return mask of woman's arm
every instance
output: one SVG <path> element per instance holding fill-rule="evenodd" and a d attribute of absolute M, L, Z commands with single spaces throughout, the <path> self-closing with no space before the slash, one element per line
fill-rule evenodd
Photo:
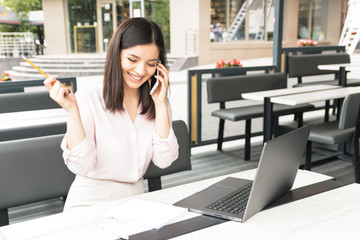
<path fill-rule="evenodd" d="M 67 140 L 67 149 L 71 150 L 85 139 L 86 136 L 84 128 L 81 121 L 80 114 L 76 99 L 74 94 L 67 89 L 62 83 L 58 81 L 54 78 L 50 77 L 45 80 L 44 84 L 47 88 L 49 90 L 50 96 L 53 100 L 57 102 L 67 113 L 68 117 L 67 122 L 67 134 L 66 132 Z"/>
<path fill-rule="evenodd" d="M 154 153 L 152 161 L 154 162 L 157 167 L 164 168 L 170 166 L 172 162 L 176 160 L 178 156 L 178 145 L 176 137 L 171 126 L 171 108 L 169 103 L 167 99 L 168 85 L 169 79 L 167 70 L 163 64 L 158 63 L 157 67 L 160 74 L 156 76 L 158 81 L 160 82 L 159 86 L 152 95 L 151 95 L 155 104 L 155 126 L 154 147 Z"/>
<path fill-rule="evenodd" d="M 168 71 L 163 64 L 159 63 L 158 62 L 157 69 L 158 69 L 160 74 L 156 76 L 157 80 L 160 82 L 159 87 L 155 90 L 154 94 L 151 95 L 155 104 L 155 111 L 156 115 L 155 120 L 155 129 L 156 133 L 161 137 L 159 138 L 167 138 L 169 135 L 171 126 L 169 117 L 168 113 L 167 100 L 168 82 L 169 80 L 168 75 Z"/>

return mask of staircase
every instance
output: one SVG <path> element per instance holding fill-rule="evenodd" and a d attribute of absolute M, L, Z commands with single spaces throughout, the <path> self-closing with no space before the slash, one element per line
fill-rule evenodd
<path fill-rule="evenodd" d="M 228 32 L 229 36 L 229 40 L 234 40 L 235 38 L 235 36 L 238 30 L 243 23 L 246 17 L 247 7 L 247 1 L 245 1 L 237 14 L 234 20 L 230 26 Z M 251 8 L 251 7 L 255 1 L 254 0 L 250 0 L 249 3 L 248 7 Z"/>
<path fill-rule="evenodd" d="M 70 54 L 68 55 L 46 55 L 29 57 L 29 60 L 50 76 L 57 77 L 97 76 L 103 75 L 105 62 L 106 58 L 106 54 Z M 21 59 L 18 66 L 12 66 L 12 70 L 8 71 L 13 81 L 35 79 L 42 79 L 45 77 L 41 74 L 28 63 Z M 170 71 L 179 71 L 192 66 L 197 65 L 197 56 L 191 57 L 180 57 L 168 55 L 168 66 Z"/>
<path fill-rule="evenodd" d="M 104 70 L 105 58 L 105 54 L 71 54 L 69 55 L 52 55 L 34 56 L 28 59 L 31 61 L 37 66 L 50 76 L 57 77 L 65 77 L 84 76 L 99 75 L 103 75 Z M 26 62 L 24 61 L 19 63 L 19 66 L 14 66 L 10 72 L 10 76 L 14 81 L 18 80 L 37 79 L 41 79 L 45 77 L 39 73 L 39 72 Z"/>
<path fill-rule="evenodd" d="M 265 30 L 265 26 L 266 22 L 264 22 L 264 14 L 262 14 L 261 17 L 259 26 L 259 30 L 257 31 L 255 36 L 255 40 L 263 40 L 264 38 Z M 266 9 L 266 21 L 268 21 L 269 16 L 272 4 L 272 0 L 263 0 L 262 9 Z M 265 4 L 266 1 L 266 6 Z"/>
<path fill-rule="evenodd" d="M 339 41 L 339 45 L 344 45 L 346 49 L 346 52 L 351 55 L 353 54 L 359 42 L 360 38 L 360 1 L 358 0 L 350 0 L 348 4 L 349 4 L 348 11 L 343 29 L 342 30 L 341 36 Z"/>

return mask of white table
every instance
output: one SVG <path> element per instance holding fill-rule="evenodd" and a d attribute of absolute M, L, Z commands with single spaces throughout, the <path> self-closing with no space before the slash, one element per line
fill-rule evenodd
<path fill-rule="evenodd" d="M 331 89 L 335 89 L 339 88 L 339 86 L 327 85 L 311 85 L 313 86 L 309 86 L 290 88 L 271 90 L 261 91 L 255 92 L 243 93 L 242 96 L 244 99 L 262 101 L 266 98 L 278 96 L 294 94 L 310 92 L 326 90 Z"/>
<path fill-rule="evenodd" d="M 0 114 L 0 130 L 9 130 L 18 128 L 36 126 L 48 124 L 62 123 L 67 121 L 67 115 L 65 110 L 61 108 L 55 109 L 49 109 L 43 110 L 29 111 L 10 113 L 4 113 Z"/>
<path fill-rule="evenodd" d="M 349 236 L 356 233 L 358 237 L 357 228 L 350 228 L 360 224 L 360 185 L 356 184 L 333 190 L 260 212 L 244 223 L 230 221 L 181 236 L 175 239 L 237 239 L 241 238 L 248 239 L 292 239 L 308 235 L 308 238 L 315 239 L 311 236 L 326 236 L 332 238 L 340 233 Z M 7 240 L 18 239 L 101 239 L 115 239 L 114 235 L 100 228 L 98 223 L 108 218 L 103 212 L 122 203 L 128 199 L 121 199 L 116 201 L 87 208 L 83 210 L 63 213 L 11 225 L 0 228 L 0 232 Z M 222 176 L 193 183 L 135 196 L 137 198 L 170 204 L 178 201 L 189 195 L 201 190 L 226 176 Z M 331 177 L 299 169 L 293 189 L 331 179 Z M 235 177 L 254 179 L 255 169 L 228 175 Z M 182 219 L 194 217 L 199 215 L 194 213 L 188 213 Z M 343 233 L 342 227 L 346 227 L 350 231 Z"/>
<path fill-rule="evenodd" d="M 289 105 L 295 105 L 307 103 L 311 103 L 321 101 L 343 98 L 352 93 L 360 92 L 360 87 L 345 87 L 326 85 L 315 85 L 309 86 L 302 87 L 281 89 L 247 93 L 242 94 L 243 99 L 255 100 L 264 102 L 264 142 L 270 140 L 272 135 L 271 126 L 272 128 L 272 104 L 275 103 Z"/>
<path fill-rule="evenodd" d="M 330 70 L 339 71 L 339 85 L 344 86 L 346 86 L 347 82 L 347 73 L 348 71 L 357 70 L 360 68 L 360 63 L 358 62 L 354 62 L 356 63 L 346 63 L 330 64 L 318 65 L 318 69 L 323 70 Z"/>

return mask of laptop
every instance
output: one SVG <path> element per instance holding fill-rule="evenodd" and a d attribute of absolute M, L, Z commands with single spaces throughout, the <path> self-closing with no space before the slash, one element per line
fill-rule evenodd
<path fill-rule="evenodd" d="M 176 206 L 187 208 L 189 211 L 211 216 L 242 222 L 247 220 L 254 215 L 278 199 L 289 191 L 292 187 L 298 170 L 302 160 L 303 155 L 312 125 L 307 125 L 280 136 L 265 143 L 263 147 L 258 166 L 254 181 L 251 180 L 228 177 L 212 185 L 201 191 L 191 195 L 173 204 Z"/>

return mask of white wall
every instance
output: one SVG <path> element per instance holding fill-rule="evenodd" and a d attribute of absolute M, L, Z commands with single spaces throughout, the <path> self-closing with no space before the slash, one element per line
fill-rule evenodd
<path fill-rule="evenodd" d="M 42 6 L 44 14 L 44 33 L 47 46 L 46 45 L 45 52 L 46 55 L 51 54 L 67 54 L 67 46 L 68 38 L 66 22 L 67 20 L 65 12 L 65 0 L 42 0 Z"/>
<path fill-rule="evenodd" d="M 200 49 L 198 47 L 199 41 L 198 37 L 199 23 L 199 0 L 170 0 L 170 29 L 171 33 L 170 38 L 171 49 L 170 51 L 171 55 L 180 56 L 186 56 L 186 34 L 187 30 L 195 30 L 197 33 L 196 49 Z"/>

